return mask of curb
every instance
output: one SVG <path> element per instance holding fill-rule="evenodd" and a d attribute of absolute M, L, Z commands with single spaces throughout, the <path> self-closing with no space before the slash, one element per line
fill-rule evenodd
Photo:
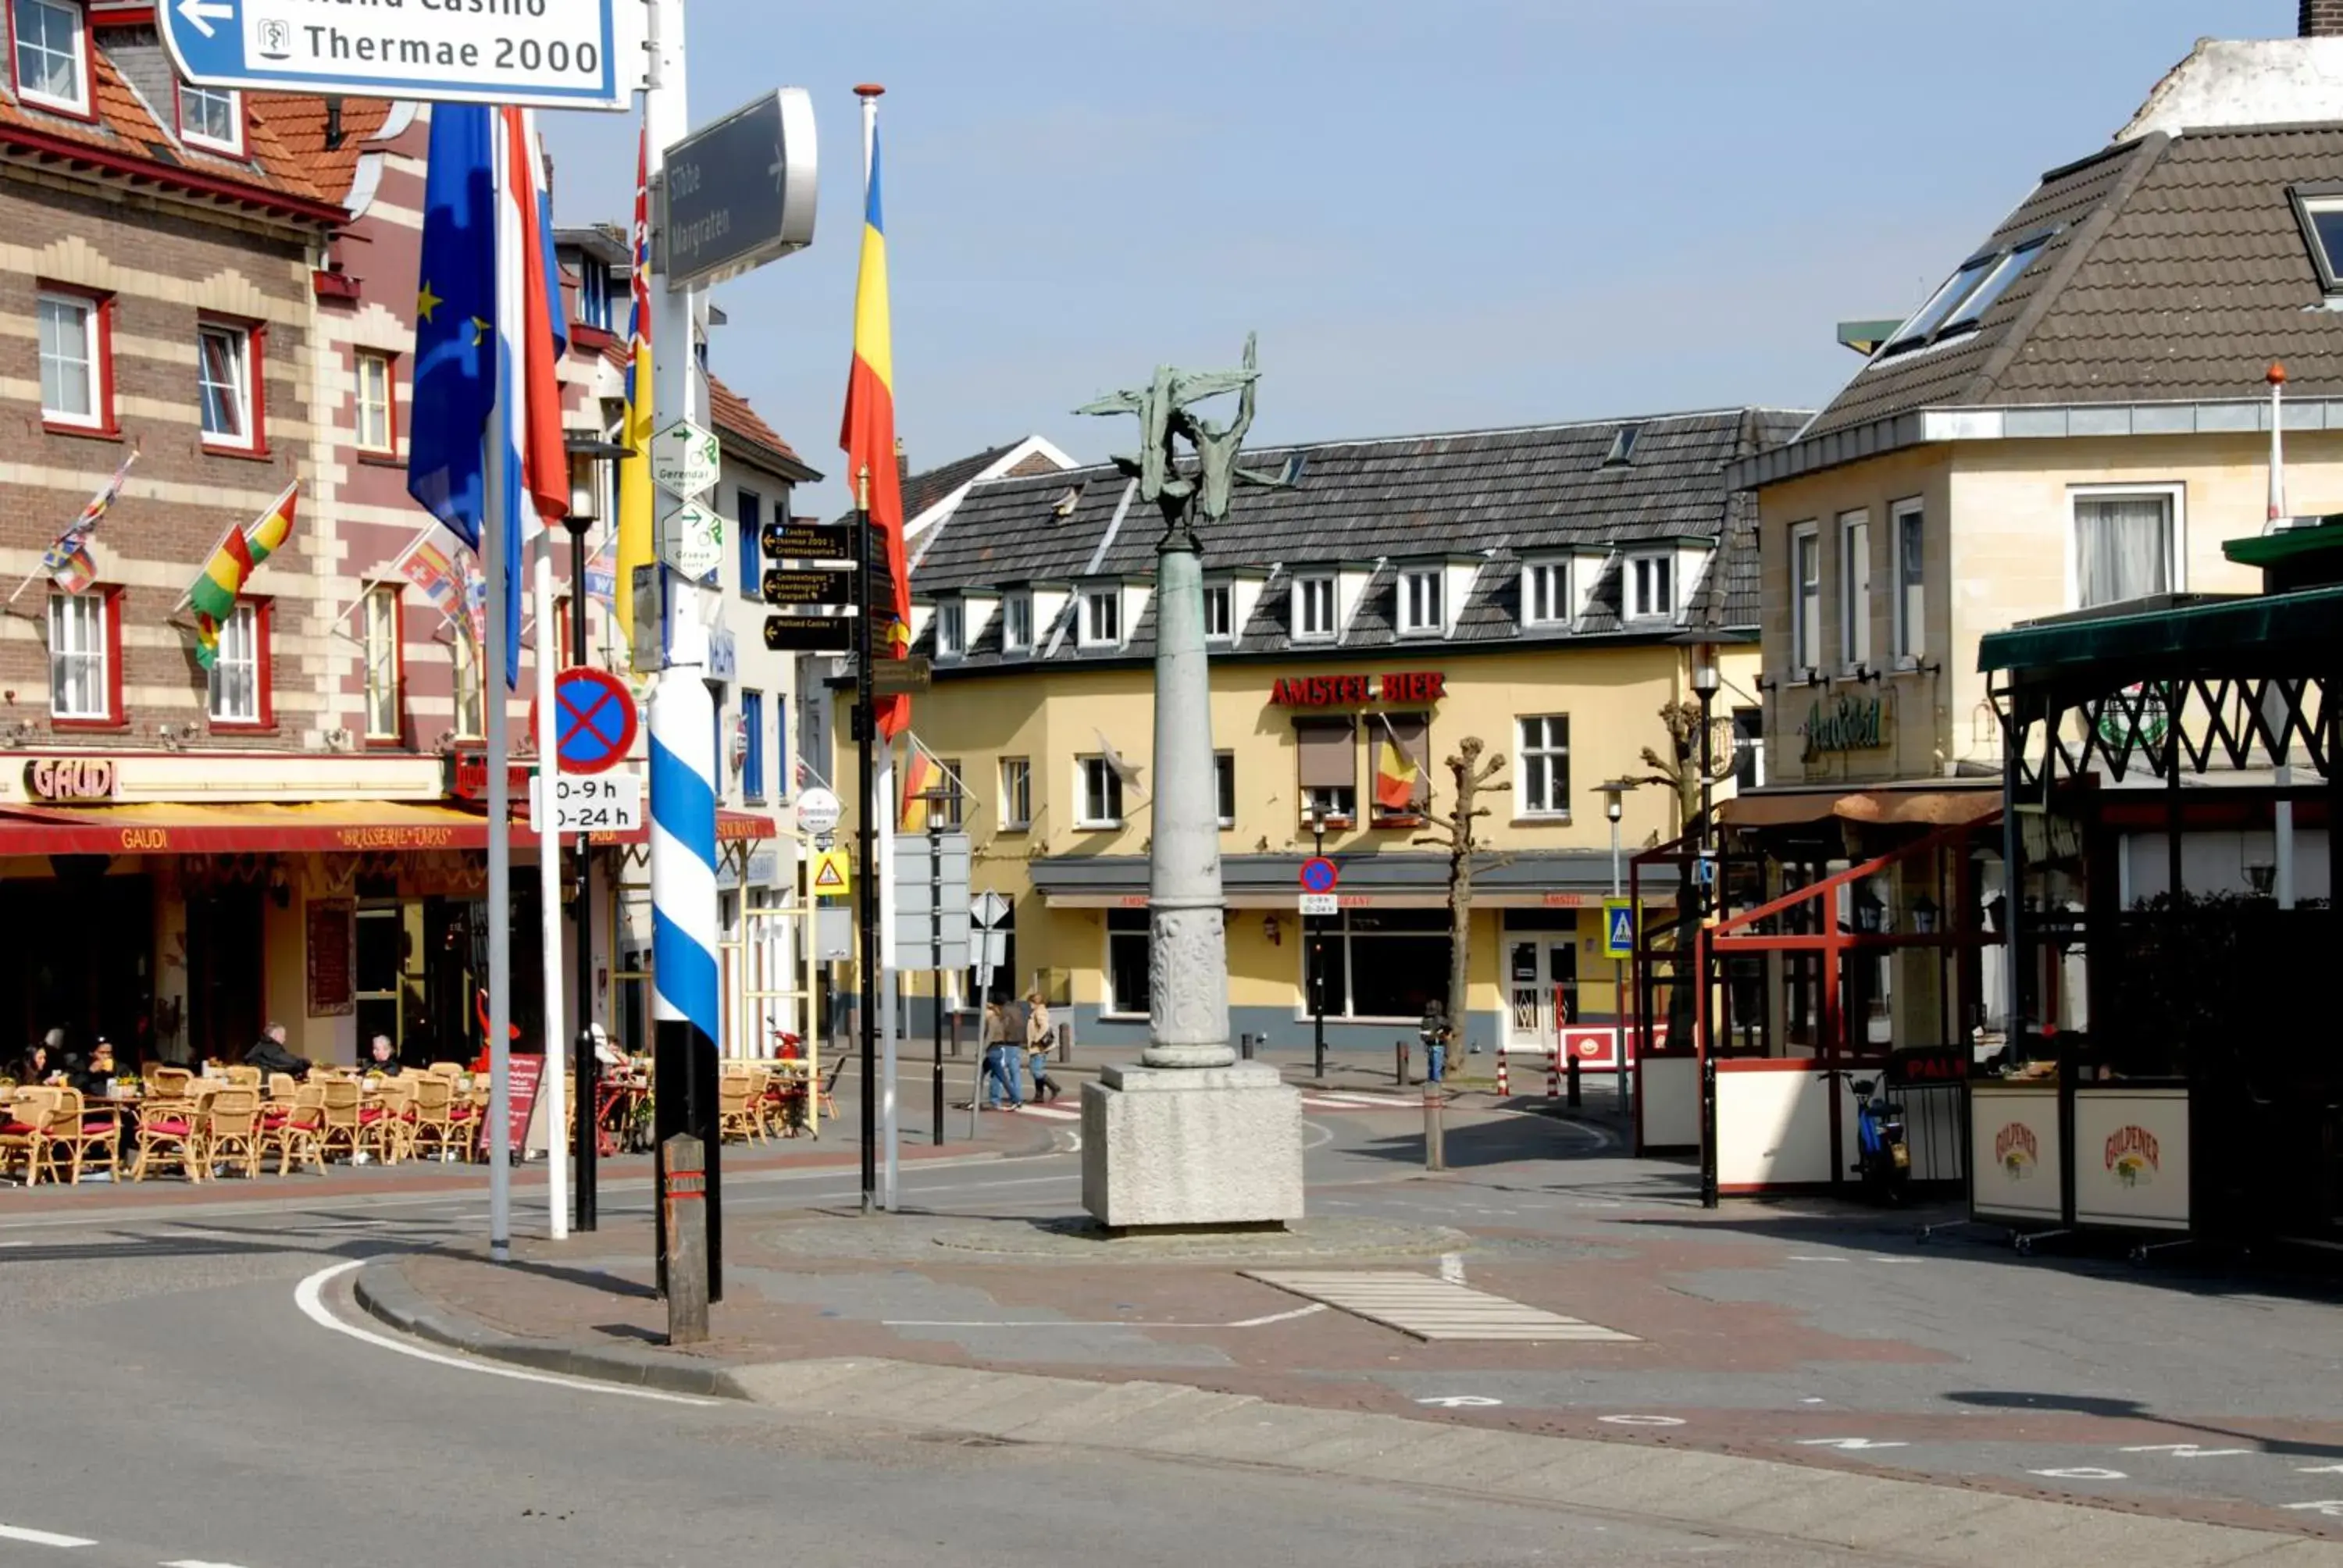
<path fill-rule="evenodd" d="M 395 1257 L 372 1261 L 356 1272 L 352 1292 L 360 1309 L 392 1329 L 440 1346 L 490 1360 L 582 1379 L 689 1395 L 740 1400 L 749 1397 L 728 1368 L 677 1352 L 619 1346 L 587 1347 L 509 1334 L 440 1305 L 408 1283 Z"/>

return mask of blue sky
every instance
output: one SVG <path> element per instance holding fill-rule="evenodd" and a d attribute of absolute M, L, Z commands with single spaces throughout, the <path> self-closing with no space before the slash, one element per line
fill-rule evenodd
<path fill-rule="evenodd" d="M 780 84 L 810 89 L 819 116 L 823 179 L 815 246 L 721 288 L 713 366 L 825 474 L 843 471 L 835 443 L 850 343 L 860 183 L 855 82 L 881 81 L 899 428 L 920 468 L 1037 430 L 1086 460 L 1128 445 L 1128 423 L 1073 417 L 1075 403 L 1143 378 L 1155 363 L 1233 364 L 1246 329 L 1259 330 L 1263 370 L 1257 440 L 1396 434 L 1731 405 L 1818 406 L 1856 365 L 1833 340 L 1836 320 L 1906 312 L 2026 193 L 2038 172 L 2097 148 L 2198 35 L 2291 36 L 2295 0 L 1969 0 L 1956 8 L 1885 0 L 1213 0 L 1162 8 L 1076 0 L 895 0 L 850 5 L 688 0 L 693 123 L 703 123 Z M 549 114 L 560 221 L 624 220 L 632 202 L 632 118 Z M 800 496 L 800 511 L 843 508 L 837 478 Z"/>

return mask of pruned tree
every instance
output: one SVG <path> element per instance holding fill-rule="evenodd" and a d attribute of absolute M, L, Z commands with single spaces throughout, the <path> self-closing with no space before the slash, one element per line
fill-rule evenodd
<path fill-rule="evenodd" d="M 1454 781 L 1453 805 L 1446 814 L 1427 813 L 1428 833 L 1413 840 L 1418 845 L 1441 845 L 1449 850 L 1448 906 L 1451 921 L 1451 955 L 1446 1003 L 1447 1019 L 1462 1048 L 1467 1043 L 1466 1013 L 1473 855 L 1480 845 L 1473 829 L 1474 819 L 1493 814 L 1476 801 L 1481 794 L 1510 791 L 1511 782 L 1496 779 L 1506 763 L 1502 752 L 1482 761 L 1484 742 L 1474 735 L 1462 739 L 1455 753 L 1443 759 Z"/>
<path fill-rule="evenodd" d="M 1704 789 L 1732 778 L 1734 756 L 1731 747 L 1711 748 L 1712 764 L 1704 774 L 1702 766 L 1703 716 L 1700 703 L 1685 699 L 1663 704 L 1657 712 L 1670 739 L 1667 754 L 1646 746 L 1640 754 L 1643 763 L 1654 771 L 1635 781 L 1670 788 L 1675 795 L 1679 834 L 1689 837 L 1706 827 L 1701 817 Z M 1671 1043 L 1689 1042 L 1694 1028 L 1697 980 L 1681 969 L 1694 950 L 1700 915 L 1693 879 L 1693 856 L 1681 859 L 1674 944 L 1679 964 L 1669 990 L 1668 1024 Z"/>

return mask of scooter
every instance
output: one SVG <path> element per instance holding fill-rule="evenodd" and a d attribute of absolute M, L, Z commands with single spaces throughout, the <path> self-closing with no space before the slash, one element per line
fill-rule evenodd
<path fill-rule="evenodd" d="M 1849 1086 L 1857 1105 L 1858 1161 L 1852 1169 L 1875 1194 L 1889 1205 L 1901 1205 L 1910 1176 L 1910 1155 L 1906 1140 L 1904 1105 L 1875 1094 L 1876 1080 L 1849 1080 Z"/>

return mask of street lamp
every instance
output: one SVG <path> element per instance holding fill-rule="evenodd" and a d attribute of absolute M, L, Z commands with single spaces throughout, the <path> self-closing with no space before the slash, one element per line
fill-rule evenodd
<path fill-rule="evenodd" d="M 1311 934 L 1310 964 L 1315 1077 L 1322 1085 L 1326 1077 L 1324 1004 L 1323 917 L 1312 915 L 1304 918 Z M 1313 796 L 1309 804 L 1309 819 L 1313 837 L 1313 856 L 1323 856 L 1326 814 L 1324 799 Z"/>
<path fill-rule="evenodd" d="M 1629 1128 L 1634 1127 L 1634 1079 L 1628 1058 L 1625 999 L 1625 967 L 1624 961 L 1614 957 L 1614 1034 L 1618 1043 L 1615 1059 L 1623 1118 Z M 1622 829 L 1624 794 L 1640 787 L 1640 781 L 1619 777 L 1594 786 L 1604 799 L 1604 814 L 1609 824 L 1612 870 L 1611 890 L 1614 900 L 1623 897 Z M 1640 913 L 1633 927 L 1640 933 Z"/>
<path fill-rule="evenodd" d="M 1694 894 L 1700 927 L 1706 926 L 1715 891 L 1715 837 L 1713 804 L 1713 704 L 1721 682 L 1717 648 L 1729 638 L 1715 628 L 1696 627 L 1671 640 L 1688 649 L 1691 683 L 1698 701 L 1700 722 L 1698 761 L 1700 787 L 1700 819 L 1698 849 L 1704 879 L 1695 878 Z M 1701 1071 L 1701 1201 L 1704 1208 L 1718 1207 L 1716 1063 L 1707 1007 L 1700 1009 L 1704 1021 L 1699 1042 Z M 1695 933 L 1695 960 L 1693 981 L 1705 995 L 1709 983 L 1704 944 Z"/>
<path fill-rule="evenodd" d="M 593 1016 L 592 919 L 590 835 L 578 837 L 577 900 L 575 905 L 576 1103 L 574 1161 L 576 1193 L 574 1228 L 580 1232 L 598 1229 L 598 1082 L 599 1064 L 591 1033 Z M 570 536 L 571 661 L 581 663 L 587 659 L 587 536 L 599 518 L 610 467 L 633 454 L 633 448 L 592 436 L 571 435 L 565 440 L 570 466 L 570 505 L 563 524 Z M 488 666 L 484 652 L 479 662 L 484 672 Z"/>

